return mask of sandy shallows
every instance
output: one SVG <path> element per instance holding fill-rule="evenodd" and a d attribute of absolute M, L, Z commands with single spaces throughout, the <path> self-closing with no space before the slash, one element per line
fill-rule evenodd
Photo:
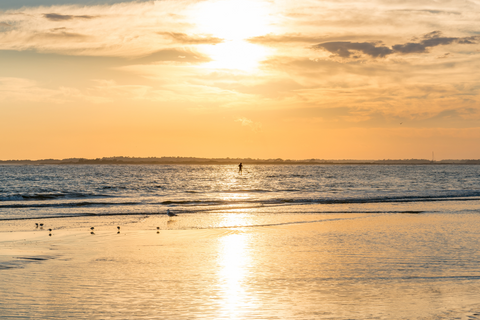
<path fill-rule="evenodd" d="M 393 214 L 309 214 L 294 213 L 249 215 L 244 212 L 226 212 L 217 214 L 178 217 L 171 219 L 161 216 L 139 217 L 132 216 L 71 218 L 60 221 L 49 219 L 42 230 L 34 227 L 32 221 L 2 223 L 0 235 L 0 315 L 5 318 L 66 319 L 130 319 L 134 318 L 177 319 L 452 319 L 476 319 L 480 311 L 480 258 L 479 253 L 480 237 L 477 231 L 480 219 L 477 215 Z M 208 222 L 198 229 L 178 227 L 193 224 L 182 220 L 197 219 Z M 225 227 L 228 222 L 239 227 Z M 275 225 L 269 221 L 281 221 Z"/>

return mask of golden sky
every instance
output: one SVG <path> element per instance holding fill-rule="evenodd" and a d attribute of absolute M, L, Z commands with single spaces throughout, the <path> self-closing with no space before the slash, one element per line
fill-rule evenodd
<path fill-rule="evenodd" d="M 451 159 L 480 158 L 480 0 L 298 0 L 209 0 L 119 1 L 1 0 L 0 8 L 0 159 L 27 159 L 120 156 L 172 156 L 307 159 L 397 159 L 422 158 Z"/>

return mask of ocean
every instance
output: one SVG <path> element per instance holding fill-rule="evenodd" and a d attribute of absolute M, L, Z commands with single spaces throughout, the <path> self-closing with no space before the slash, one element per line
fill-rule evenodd
<path fill-rule="evenodd" d="M 168 209 L 179 214 L 202 212 L 213 210 L 270 206 L 284 206 L 314 204 L 324 204 L 318 211 L 355 211 L 353 204 L 377 204 L 377 210 L 398 212 L 394 205 L 401 205 L 407 211 L 422 211 L 429 202 L 460 202 L 480 200 L 480 166 L 470 165 L 314 165 L 310 166 L 276 165 L 259 165 L 245 166 L 243 172 L 239 174 L 237 166 L 219 165 L 46 165 L 42 166 L 0 166 L 0 219 L 21 219 L 81 216 L 88 215 L 126 215 L 163 214 Z M 444 210 L 455 212 L 455 206 L 435 206 L 435 211 Z"/>

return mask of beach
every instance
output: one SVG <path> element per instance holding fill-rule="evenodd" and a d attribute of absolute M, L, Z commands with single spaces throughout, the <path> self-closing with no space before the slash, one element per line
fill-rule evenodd
<path fill-rule="evenodd" d="M 189 320 L 480 320 L 480 72 L 480 0 L 342 0 L 338 1 L 231 0 L 0 0 L 0 289 L 0 320 L 105 320 L 144 319 Z"/>
<path fill-rule="evenodd" d="M 319 213 L 319 205 L 218 210 L 199 214 L 184 214 L 170 218 L 163 214 L 153 215 L 98 216 L 43 219 L 44 229 L 34 227 L 38 220 L 3 221 L 0 227 L 0 296 L 0 313 L 4 319 L 28 318 L 45 319 L 123 319 L 130 318 L 185 319 L 480 319 L 480 237 L 477 228 L 480 222 L 480 215 L 470 212 L 450 214 L 442 213 L 375 213 L 368 207 L 359 207 L 356 213 Z"/>

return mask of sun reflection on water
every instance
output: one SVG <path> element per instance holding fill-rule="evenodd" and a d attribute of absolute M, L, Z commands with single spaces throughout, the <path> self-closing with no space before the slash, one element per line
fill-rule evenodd
<path fill-rule="evenodd" d="M 251 258 L 249 248 L 250 237 L 247 233 L 238 233 L 230 234 L 224 237 L 220 240 L 219 261 L 218 261 L 220 268 L 218 277 L 222 295 L 222 309 L 221 313 L 226 317 L 232 319 L 241 318 L 247 307 L 249 309 L 254 308 L 254 303 L 249 297 L 247 293 L 247 280 L 249 276 L 251 264 Z"/>

